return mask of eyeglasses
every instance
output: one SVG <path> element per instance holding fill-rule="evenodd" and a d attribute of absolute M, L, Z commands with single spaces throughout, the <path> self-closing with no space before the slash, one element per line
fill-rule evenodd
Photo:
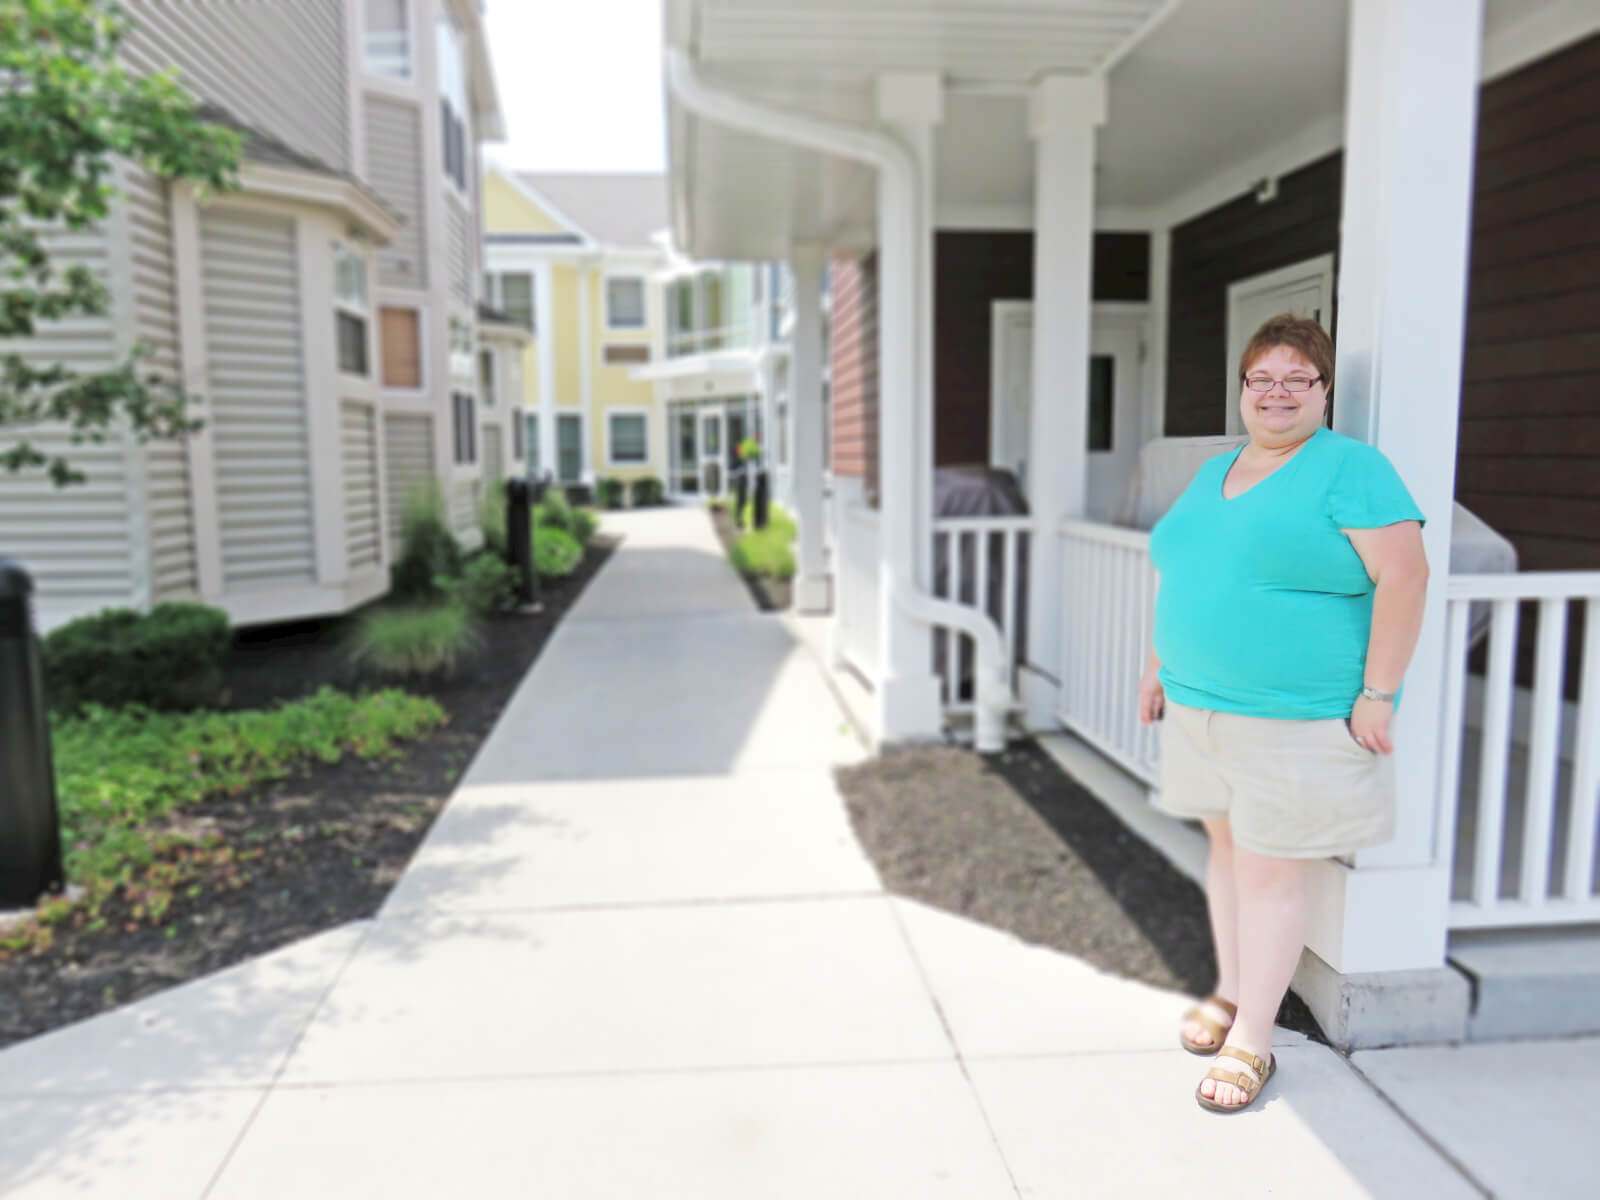
<path fill-rule="evenodd" d="M 1320 381 L 1320 376 L 1289 376 L 1280 381 L 1268 376 L 1250 376 L 1243 379 L 1244 384 L 1249 390 L 1259 393 L 1268 393 L 1280 382 L 1288 393 L 1301 393 L 1307 391 L 1316 383 Z"/>

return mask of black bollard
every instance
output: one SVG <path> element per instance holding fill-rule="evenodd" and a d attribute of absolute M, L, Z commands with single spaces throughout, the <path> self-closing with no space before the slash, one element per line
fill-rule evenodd
<path fill-rule="evenodd" d="M 769 526 L 770 506 L 770 482 L 768 472 L 763 468 L 756 473 L 753 502 L 753 523 L 756 530 L 764 530 Z"/>
<path fill-rule="evenodd" d="M 12 560 L 0 559 L 0 907 L 32 907 L 44 893 L 61 890 L 65 880 L 40 647 L 32 624 L 32 579 Z"/>
<path fill-rule="evenodd" d="M 537 574 L 534 568 L 532 537 L 533 528 L 530 501 L 531 486 L 525 478 L 514 477 L 507 479 L 507 547 L 508 559 L 516 574 L 517 606 L 526 608 L 537 602 Z"/>

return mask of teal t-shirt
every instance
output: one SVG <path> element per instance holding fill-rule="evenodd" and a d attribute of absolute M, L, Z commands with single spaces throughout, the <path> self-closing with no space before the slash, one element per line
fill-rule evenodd
<path fill-rule="evenodd" d="M 1160 578 L 1153 635 L 1167 697 L 1186 706 L 1277 719 L 1318 719 L 1348 716 L 1362 686 L 1375 588 L 1344 529 L 1367 529 L 1424 518 L 1392 465 L 1377 448 L 1322 428 L 1282 467 L 1233 500 L 1224 500 L 1221 485 L 1241 450 L 1232 451 L 1205 462 L 1186 491 L 1153 529 L 1149 549 Z"/>

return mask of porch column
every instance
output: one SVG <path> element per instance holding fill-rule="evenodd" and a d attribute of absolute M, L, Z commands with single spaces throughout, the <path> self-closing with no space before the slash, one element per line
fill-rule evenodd
<path fill-rule="evenodd" d="M 1333 404 L 1337 431 L 1378 446 L 1394 463 L 1429 521 L 1423 535 L 1432 572 L 1422 632 L 1394 729 L 1399 803 L 1397 835 L 1390 844 L 1358 855 L 1353 869 L 1325 863 L 1315 878 L 1309 946 L 1343 980 L 1305 993 L 1332 1036 L 1349 1044 L 1460 1037 L 1466 1017 L 1466 983 L 1444 968 L 1451 847 L 1438 845 L 1441 805 L 1458 803 L 1458 796 L 1438 794 L 1444 699 L 1445 622 L 1460 391 L 1483 0 L 1353 0 L 1351 7 L 1336 382 Z M 1351 1002 L 1362 989 L 1377 989 L 1386 1004 Z M 1380 1028 L 1359 1028 L 1360 1017 L 1378 1021 Z"/>
<path fill-rule="evenodd" d="M 1104 79 L 1052 75 L 1035 86 L 1030 102 L 1030 131 L 1036 143 L 1036 167 L 1032 395 L 1025 487 L 1035 524 L 1029 552 L 1027 664 L 1021 675 L 1026 720 L 1032 730 L 1054 727 L 1059 706 L 1061 553 L 1058 526 L 1063 518 L 1082 515 L 1086 504 L 1088 367 L 1091 335 L 1095 130 L 1107 116 Z"/>
<path fill-rule="evenodd" d="M 538 398 L 538 455 L 537 470 L 541 473 L 547 472 L 553 481 L 557 467 L 557 430 L 555 354 L 555 338 L 552 275 L 554 262 L 544 261 L 537 266 L 535 277 L 535 315 L 537 346 Z"/>
<path fill-rule="evenodd" d="M 791 423 L 790 468 L 798 532 L 794 606 L 799 613 L 826 613 L 830 609 L 831 585 L 824 556 L 823 473 L 824 412 L 822 398 L 822 338 L 821 298 L 824 257 L 820 251 L 798 250 L 791 255 L 790 266 L 794 282 L 794 323 L 791 341 L 789 419 Z"/>
<path fill-rule="evenodd" d="M 877 115 L 910 152 L 917 176 L 908 196 L 889 173 L 882 174 L 878 191 L 880 392 L 879 399 L 880 586 L 879 603 L 881 666 L 877 683 L 878 735 L 884 742 L 938 738 L 943 721 L 938 683 L 932 672 L 930 626 L 912 617 L 896 595 L 907 584 L 925 593 L 931 584 L 933 399 L 932 392 L 932 280 L 934 136 L 943 116 L 943 82 L 935 73 L 888 73 L 877 78 Z"/>

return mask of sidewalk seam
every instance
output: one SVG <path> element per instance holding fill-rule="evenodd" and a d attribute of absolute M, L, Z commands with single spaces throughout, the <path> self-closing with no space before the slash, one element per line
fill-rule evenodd
<path fill-rule="evenodd" d="M 1409 1128 L 1426 1144 L 1487 1200 L 1495 1200 L 1495 1194 L 1473 1174 L 1471 1170 L 1409 1114 L 1354 1062 L 1351 1056 L 1335 1048 L 1335 1052 L 1356 1077 Z"/>
<path fill-rule="evenodd" d="M 1018 1199 L 1022 1200 L 1022 1192 L 1018 1180 L 1001 1143 L 996 1129 L 978 1088 L 970 1073 L 966 1059 L 957 1041 L 941 1002 L 934 989 L 902 917 L 895 896 L 887 895 L 891 914 L 948 1041 L 956 1064 L 966 1082 L 999 1159 Z"/>
<path fill-rule="evenodd" d="M 364 946 L 376 926 L 377 920 L 375 916 L 363 919 L 364 927 L 318 999 L 308 1013 L 299 1030 L 289 1044 L 271 1078 L 261 1090 L 261 1096 L 226 1151 L 200 1195 L 200 1200 L 206 1200 L 210 1197 L 282 1079 L 287 1067 L 315 1021 L 356 956 Z"/>

